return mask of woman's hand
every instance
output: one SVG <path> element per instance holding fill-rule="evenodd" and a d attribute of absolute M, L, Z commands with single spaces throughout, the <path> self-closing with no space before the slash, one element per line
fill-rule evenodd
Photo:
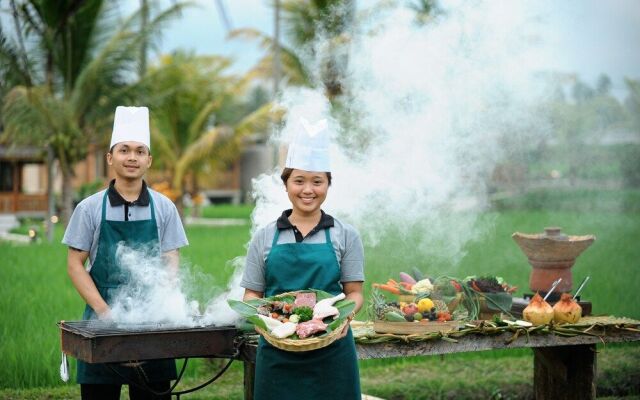
<path fill-rule="evenodd" d="M 350 326 L 351 321 L 354 319 L 355 315 L 355 311 L 352 311 L 347 317 L 347 323 L 343 329 L 338 339 L 341 339 L 345 337 L 348 333 Z"/>
<path fill-rule="evenodd" d="M 253 299 L 258 299 L 263 297 L 264 293 L 262 292 L 255 291 L 248 289 L 245 288 L 245 292 L 243 296 L 243 301 L 245 301 Z"/>
<path fill-rule="evenodd" d="M 342 338 L 346 336 L 350 327 L 350 322 L 354 319 L 355 315 L 361 308 L 363 304 L 363 282 L 342 282 L 343 290 L 346 296 L 346 300 L 351 300 L 355 302 L 355 307 L 351 314 L 347 318 L 348 322 L 345 327 L 341 333 L 339 338 Z"/>

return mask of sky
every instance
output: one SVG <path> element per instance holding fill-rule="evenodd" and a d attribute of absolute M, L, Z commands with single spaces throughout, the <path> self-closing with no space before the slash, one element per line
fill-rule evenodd
<path fill-rule="evenodd" d="M 592 85 L 601 73 L 606 73 L 613 79 L 615 92 L 623 89 L 623 77 L 640 78 L 640 0 L 574 0 L 550 1 L 535 1 L 536 7 L 540 7 L 539 32 L 544 49 L 542 58 L 539 62 L 560 72 L 575 72 Z M 262 52 L 256 45 L 240 40 L 227 40 L 225 28 L 214 0 L 196 0 L 197 6 L 184 12 L 183 17 L 171 25 L 162 41 L 161 51 L 167 52 L 177 48 L 191 49 L 200 54 L 220 54 L 232 57 L 235 61 L 234 67 L 239 71 L 247 70 Z M 267 33 L 272 33 L 274 16 L 270 0 L 223 0 L 232 28 L 251 27 Z M 356 5 L 360 9 L 376 2 L 372 0 L 359 0 Z M 135 6 L 139 1 L 128 0 Z"/>

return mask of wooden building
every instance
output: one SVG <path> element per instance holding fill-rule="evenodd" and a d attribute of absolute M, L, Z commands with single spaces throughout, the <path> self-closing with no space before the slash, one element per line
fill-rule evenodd
<path fill-rule="evenodd" d="M 12 147 L 0 146 L 0 213 L 8 213 L 18 215 L 46 215 L 47 209 L 47 197 L 46 193 L 47 181 L 47 174 L 44 153 L 41 149 L 33 147 Z"/>

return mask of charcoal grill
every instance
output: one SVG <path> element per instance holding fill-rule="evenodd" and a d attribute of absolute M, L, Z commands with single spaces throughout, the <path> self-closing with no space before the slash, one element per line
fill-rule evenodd
<path fill-rule="evenodd" d="M 147 360 L 175 358 L 204 357 L 235 358 L 237 351 L 234 341 L 237 331 L 234 327 L 226 326 L 179 327 L 160 324 L 143 324 L 127 325 L 117 324 L 111 321 L 93 320 L 63 321 L 58 323 L 61 333 L 61 342 L 62 350 L 65 354 L 89 363 L 117 363 Z"/>

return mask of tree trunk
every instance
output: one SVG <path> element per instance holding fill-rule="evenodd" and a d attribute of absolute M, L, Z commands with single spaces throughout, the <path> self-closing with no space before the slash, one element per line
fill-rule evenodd
<path fill-rule="evenodd" d="M 63 170 L 62 201 L 62 212 L 61 218 L 66 227 L 68 223 L 70 218 L 73 211 L 73 196 L 72 179 L 73 175 L 69 172 Z"/>
<path fill-rule="evenodd" d="M 185 224 L 184 206 L 183 197 L 183 192 L 182 187 L 178 188 L 174 188 L 178 194 L 178 195 L 175 201 L 175 205 L 183 225 Z"/>
<path fill-rule="evenodd" d="M 201 212 L 202 204 L 200 201 L 199 191 L 200 191 L 198 183 L 197 175 L 195 172 L 191 175 L 192 179 L 192 193 L 191 197 L 192 201 L 191 212 L 191 217 L 197 218 L 201 218 Z"/>
<path fill-rule="evenodd" d="M 53 188 L 54 184 L 54 163 L 55 159 L 53 150 L 51 146 L 47 146 L 47 186 L 46 190 L 48 205 L 46 224 L 47 239 L 50 243 L 53 242 L 54 236 L 54 232 L 53 217 L 56 213 L 55 204 L 55 197 Z"/>

